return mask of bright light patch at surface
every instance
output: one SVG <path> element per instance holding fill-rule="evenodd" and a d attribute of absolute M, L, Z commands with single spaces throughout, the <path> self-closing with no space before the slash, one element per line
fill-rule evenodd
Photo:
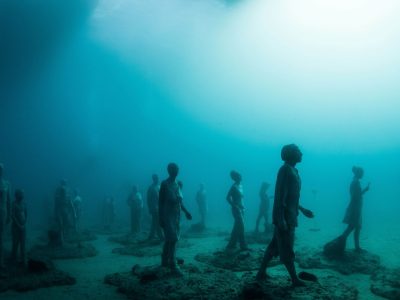
<path fill-rule="evenodd" d="M 103 14 L 94 18 L 93 23 L 97 35 L 142 69 L 145 74 L 151 74 L 155 82 L 165 87 L 173 100 L 194 117 L 214 128 L 250 141 L 273 144 L 294 141 L 314 147 L 351 150 L 372 149 L 400 144 L 397 129 L 400 125 L 400 88 L 397 83 L 400 76 L 399 46 L 400 26 L 396 12 L 400 11 L 400 2 L 387 0 L 381 1 L 320 1 L 316 0 L 278 1 L 243 1 L 232 7 L 222 5 L 220 1 L 170 1 L 166 3 L 158 1 L 118 1 L 118 5 L 110 5 L 109 15 L 104 12 L 105 2 L 98 8 Z"/>

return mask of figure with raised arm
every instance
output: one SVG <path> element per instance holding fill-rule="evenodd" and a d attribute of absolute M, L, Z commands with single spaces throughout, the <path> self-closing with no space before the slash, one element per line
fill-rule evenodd
<path fill-rule="evenodd" d="M 342 235 L 342 239 L 346 240 L 350 234 L 354 231 L 354 243 L 356 251 L 362 251 L 360 244 L 360 234 L 362 223 L 362 217 L 363 195 L 370 190 L 370 183 L 364 188 L 361 187 L 360 181 L 363 177 L 364 171 L 361 167 L 353 166 L 352 171 L 354 176 L 350 186 L 350 202 L 348 207 L 344 218 L 343 223 L 348 224 L 348 226 Z"/>

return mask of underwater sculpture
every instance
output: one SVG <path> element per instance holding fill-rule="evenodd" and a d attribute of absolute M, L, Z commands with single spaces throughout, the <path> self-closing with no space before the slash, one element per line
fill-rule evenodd
<path fill-rule="evenodd" d="M 259 193 L 260 201 L 259 212 L 257 217 L 256 224 L 255 233 L 259 233 L 259 224 L 262 218 L 264 218 L 265 226 L 265 232 L 267 231 L 268 221 L 269 206 L 270 202 L 267 192 L 269 188 L 270 184 L 266 182 L 263 182 L 260 189 Z"/>
<path fill-rule="evenodd" d="M 0 164 L 0 269 L 4 268 L 4 245 L 3 245 L 6 226 L 10 221 L 11 213 L 11 188 L 9 182 L 3 178 L 4 166 L 3 164 Z"/>
<path fill-rule="evenodd" d="M 234 249 L 239 241 L 241 250 L 248 250 L 247 244 L 245 240 L 244 223 L 244 216 L 243 193 L 243 188 L 241 184 L 242 179 L 241 174 L 236 171 L 231 171 L 230 176 L 234 182 L 229 191 L 226 198 L 232 209 L 232 213 L 234 220 L 234 225 L 232 231 L 230 240 L 227 246 L 227 249 Z"/>
<path fill-rule="evenodd" d="M 365 171 L 360 167 L 353 166 L 352 170 L 354 176 L 353 180 L 350 186 L 350 191 L 351 199 L 344 218 L 343 223 L 348 224 L 348 227 L 342 235 L 344 239 L 348 239 L 347 238 L 353 230 L 354 232 L 354 241 L 356 251 L 361 251 L 360 244 L 359 240 L 362 223 L 362 213 L 363 195 L 371 188 L 369 183 L 363 190 L 361 187 L 360 181 L 363 177 Z"/>
<path fill-rule="evenodd" d="M 151 227 L 149 236 L 149 240 L 154 239 L 155 235 L 161 240 L 163 239 L 163 236 L 159 222 L 159 209 L 158 205 L 159 199 L 159 193 L 160 189 L 159 180 L 158 176 L 155 174 L 152 175 L 152 180 L 153 182 L 149 187 L 147 191 L 147 204 L 149 212 L 151 216 Z"/>
<path fill-rule="evenodd" d="M 170 163 L 167 168 L 169 176 L 166 180 L 163 181 L 160 188 L 159 201 L 159 217 L 160 225 L 163 230 L 165 239 L 161 259 L 161 265 L 164 267 L 169 267 L 173 273 L 180 276 L 182 274 L 177 264 L 176 257 L 176 245 L 180 236 L 180 211 L 182 210 L 189 221 L 192 217 L 183 204 L 183 197 L 181 188 L 176 179 L 178 175 L 179 171 L 178 165 L 174 163 Z"/>
<path fill-rule="evenodd" d="M 141 193 L 138 191 L 138 187 L 136 186 L 137 185 L 133 186 L 132 191 L 129 197 L 128 198 L 127 203 L 130 208 L 131 228 L 131 233 L 134 234 L 140 233 L 141 229 L 141 221 L 143 206 L 143 202 Z"/>
<path fill-rule="evenodd" d="M 114 224 L 115 218 L 115 202 L 114 197 L 108 197 L 104 200 L 103 207 L 102 216 L 103 226 L 105 230 L 111 230 Z"/>
<path fill-rule="evenodd" d="M 293 248 L 294 244 L 295 230 L 298 224 L 297 218 L 300 210 L 307 218 L 313 218 L 314 216 L 310 210 L 306 209 L 299 205 L 301 185 L 301 179 L 295 166 L 302 161 L 302 154 L 299 148 L 294 144 L 284 145 L 281 151 L 281 157 L 285 164 L 279 170 L 276 183 L 273 211 L 273 224 L 275 225 L 273 238 L 267 248 L 261 265 L 256 277 L 259 281 L 268 278 L 266 271 L 268 263 L 275 257 L 279 255 L 280 259 L 285 266 L 291 278 L 293 286 L 304 286 L 304 282 L 299 279 L 297 275 L 294 263 L 295 256 Z"/>
<path fill-rule="evenodd" d="M 78 190 L 74 190 L 74 194 L 72 204 L 73 204 L 74 212 L 75 212 L 74 227 L 75 231 L 79 231 L 81 229 L 80 226 L 82 214 L 82 199 L 80 195 Z"/>
<path fill-rule="evenodd" d="M 56 190 L 55 195 L 55 210 L 56 228 L 50 228 L 47 233 L 47 238 L 41 240 L 44 241 L 34 246 L 28 251 L 28 256 L 33 257 L 46 257 L 52 259 L 66 259 L 91 257 L 97 255 L 97 251 L 91 244 L 81 243 L 83 241 L 97 239 L 94 235 L 88 232 L 84 232 L 76 233 L 74 225 L 75 225 L 74 220 L 76 220 L 76 214 L 70 191 L 65 180 L 62 180 Z"/>
<path fill-rule="evenodd" d="M 17 262 L 17 253 L 20 249 L 20 262 L 25 265 L 26 263 L 26 247 L 25 249 L 26 241 L 26 231 L 27 211 L 26 204 L 24 200 L 24 192 L 18 188 L 15 192 L 15 199 L 13 202 L 11 211 L 12 227 L 12 260 Z"/>
<path fill-rule="evenodd" d="M 363 195 L 370 190 L 370 183 L 363 189 L 361 187 L 360 180 L 362 179 L 364 174 L 364 170 L 360 167 L 353 166 L 352 171 L 354 175 L 353 180 L 350 185 L 350 196 L 351 200 L 347 208 L 343 223 L 348 224 L 348 226 L 341 236 L 328 243 L 324 247 L 324 254 L 330 257 L 338 257 L 343 256 L 345 251 L 347 239 L 350 234 L 354 231 L 354 241 L 355 249 L 358 253 L 362 251 L 359 240 L 362 223 L 362 217 Z"/>
<path fill-rule="evenodd" d="M 207 204 L 207 194 L 205 189 L 204 184 L 200 184 L 199 190 L 197 191 L 196 196 L 196 200 L 198 207 L 200 215 L 200 222 L 198 225 L 199 229 L 204 230 L 206 227 L 206 218 L 208 209 Z"/>
<path fill-rule="evenodd" d="M 64 242 L 65 237 L 70 233 L 70 230 L 73 225 L 73 219 L 76 219 L 76 217 L 72 201 L 70 195 L 66 180 L 61 180 L 60 184 L 57 188 L 55 194 L 55 217 L 57 225 L 57 228 L 60 233 L 61 237 L 61 241 Z"/>

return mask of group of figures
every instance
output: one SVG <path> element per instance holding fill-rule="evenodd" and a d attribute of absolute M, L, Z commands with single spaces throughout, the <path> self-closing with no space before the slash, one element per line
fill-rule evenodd
<path fill-rule="evenodd" d="M 294 248 L 295 230 L 298 225 L 298 216 L 300 211 L 306 218 L 314 218 L 313 212 L 301 206 L 300 201 L 301 179 L 296 165 L 302 161 L 302 153 L 296 144 L 284 145 L 281 151 L 281 157 L 284 163 L 278 171 L 275 189 L 272 217 L 274 228 L 272 240 L 267 247 L 257 275 L 257 280 L 262 280 L 268 277 L 266 270 L 269 263 L 274 257 L 279 257 L 289 273 L 293 286 L 303 286 L 304 282 L 298 278 L 295 267 L 295 255 Z M 153 184 L 149 187 L 147 195 L 147 202 L 150 214 L 152 218 L 150 234 L 149 238 L 157 237 L 164 240 L 164 244 L 161 259 L 162 267 L 169 267 L 175 274 L 182 275 L 176 260 L 176 244 L 180 237 L 180 215 L 182 211 L 187 219 L 191 221 L 192 217 L 183 204 L 182 183 L 176 179 L 180 170 L 176 163 L 170 163 L 167 168 L 169 177 L 158 186 L 158 176 L 153 175 Z M 231 171 L 230 176 L 234 183 L 229 190 L 226 198 L 231 207 L 234 224 L 226 250 L 230 251 L 236 248 L 239 243 L 240 250 L 249 250 L 245 237 L 243 191 L 241 174 L 236 171 Z M 363 169 L 359 167 L 353 167 L 354 178 L 350 186 L 351 201 L 348 207 L 343 222 L 349 225 L 338 239 L 342 246 L 346 244 L 347 237 L 354 231 L 355 249 L 361 251 L 359 240 L 361 226 L 362 204 L 363 194 L 369 190 L 369 185 L 362 190 L 360 182 L 364 173 Z M 142 197 L 135 186 L 127 202 L 131 208 L 132 224 L 131 228 L 133 233 L 140 231 L 140 213 L 143 207 Z M 270 184 L 263 182 L 260 191 L 260 205 L 259 212 L 256 222 L 256 233 L 258 233 L 260 221 L 264 218 L 267 226 L 268 220 L 269 198 L 267 192 Z M 200 225 L 205 227 L 206 211 L 206 193 L 202 184 L 196 198 L 199 205 L 201 219 Z"/>
<path fill-rule="evenodd" d="M 3 177 L 4 169 L 3 164 L 0 164 L 0 269 L 5 269 L 4 245 L 4 241 L 7 225 L 11 223 L 12 248 L 11 255 L 11 260 L 21 264 L 26 265 L 26 234 L 27 208 L 23 189 L 16 189 L 14 193 L 14 200 L 12 200 L 11 184 Z M 55 231 L 59 233 L 60 243 L 63 243 L 65 237 L 78 230 L 80 222 L 82 210 L 82 200 L 77 190 L 72 195 L 65 180 L 62 180 L 55 193 L 54 202 L 54 209 Z"/>
<path fill-rule="evenodd" d="M 158 175 L 154 174 L 152 176 L 152 183 L 147 190 L 147 204 L 148 212 L 151 218 L 150 225 L 150 233 L 148 238 L 151 239 L 157 238 L 160 240 L 164 240 L 164 235 L 161 229 L 160 204 L 161 206 L 160 194 L 162 191 L 163 184 L 159 185 L 159 179 Z M 127 202 L 130 212 L 130 230 L 133 235 L 142 232 L 142 224 L 144 205 L 143 197 L 139 190 L 138 186 L 134 185 L 131 192 L 128 197 Z M 194 228 L 199 231 L 206 229 L 206 218 L 208 210 L 207 203 L 207 195 L 204 184 L 200 184 L 199 189 L 196 194 L 196 200 L 200 216 L 200 220 L 198 224 L 193 225 Z M 176 193 L 180 193 L 178 198 L 183 198 L 182 193 L 183 185 L 182 181 L 176 181 L 175 177 L 177 188 Z M 168 168 L 170 174 L 172 166 L 177 168 L 176 172 L 179 172 L 179 168 L 176 164 L 171 164 Z M 180 206 L 184 205 L 181 202 Z M 182 207 L 187 212 L 186 208 Z"/>
<path fill-rule="evenodd" d="M 284 145 L 281 151 L 281 157 L 284 163 L 278 171 L 275 188 L 272 217 L 274 228 L 272 240 L 267 247 L 261 264 L 256 277 L 259 281 L 268 277 L 266 271 L 268 264 L 273 258 L 278 256 L 286 268 L 291 278 L 293 286 L 301 286 L 305 284 L 298 278 L 295 268 L 294 240 L 299 212 L 308 218 L 314 218 L 313 212 L 299 205 L 301 181 L 296 165 L 302 161 L 302 154 L 299 148 L 294 144 Z M 151 219 L 151 225 L 149 239 L 156 238 L 164 242 L 161 258 L 161 265 L 170 269 L 174 274 L 183 275 L 176 260 L 176 249 L 177 243 L 180 238 L 180 219 L 182 210 L 187 220 L 192 220 L 192 216 L 183 203 L 182 182 L 178 181 L 179 168 L 176 163 L 170 163 L 167 168 L 168 178 L 159 184 L 159 178 L 156 174 L 152 176 L 152 182 L 147 191 L 147 205 Z M 11 204 L 11 190 L 10 183 L 3 178 L 3 165 L 0 164 L 0 267 L 4 267 L 3 243 L 6 224 L 12 221 L 12 235 L 13 241 L 12 256 L 15 260 L 19 249 L 21 262 L 25 262 L 25 248 L 27 211 L 23 191 L 18 188 L 15 192 L 15 199 Z M 65 180 L 62 180 L 55 194 L 55 216 L 56 224 L 62 240 L 71 233 L 78 230 L 82 212 L 82 200 L 77 191 L 71 193 Z M 344 233 L 338 238 L 341 245 L 345 245 L 347 237 L 354 231 L 355 249 L 361 251 L 359 240 L 362 220 L 362 208 L 363 196 L 369 189 L 369 185 L 362 190 L 360 182 L 364 173 L 363 169 L 359 167 L 353 167 L 354 178 L 350 187 L 351 200 L 346 212 L 344 221 L 348 226 Z M 231 171 L 230 176 L 233 181 L 226 198 L 231 207 L 234 224 L 227 248 L 228 252 L 239 245 L 241 250 L 249 250 L 245 237 L 243 191 L 241 174 L 236 171 Z M 138 187 L 134 186 L 127 200 L 131 215 L 131 234 L 141 233 L 141 223 L 144 201 Z M 270 184 L 263 182 L 260 191 L 260 207 L 255 229 L 258 233 L 260 221 L 264 218 L 266 225 L 268 220 L 270 200 L 267 192 Z M 207 209 L 207 194 L 202 183 L 196 195 L 200 216 L 200 221 L 196 226 L 201 229 L 206 229 Z M 105 200 L 103 214 L 105 228 L 110 228 L 114 222 L 114 199 L 110 197 Z"/>
<path fill-rule="evenodd" d="M 257 280 L 263 280 L 269 277 L 266 272 L 269 262 L 275 257 L 279 257 L 289 273 L 293 286 L 304 286 L 304 282 L 298 278 L 295 267 L 295 254 L 294 249 L 295 229 L 298 225 L 298 216 L 300 211 L 306 218 L 314 218 L 313 212 L 301 206 L 299 202 L 300 198 L 301 184 L 301 180 L 296 165 L 302 161 L 302 153 L 296 144 L 290 144 L 284 146 L 281 151 L 281 157 L 284 163 L 279 170 L 277 175 L 272 216 L 272 222 L 274 226 L 273 238 L 267 247 L 260 267 L 256 276 Z M 361 167 L 353 167 L 352 171 L 354 176 L 353 180 L 350 186 L 350 193 L 351 199 L 344 218 L 343 222 L 348 225 L 347 229 L 336 239 L 339 246 L 333 247 L 334 251 L 340 252 L 344 250 L 348 236 L 354 231 L 354 239 L 356 251 L 362 252 L 359 240 L 362 221 L 362 210 L 363 196 L 369 189 L 369 184 L 362 190 L 360 181 L 365 173 Z M 231 177 L 234 183 L 228 193 L 227 199 L 232 208 L 232 214 L 235 221 L 230 240 L 227 249 L 235 248 L 238 242 L 242 251 L 248 249 L 245 239 L 244 228 L 244 218 L 243 189 L 241 183 L 241 175 L 235 171 L 231 171 Z M 260 192 L 260 209 L 256 224 L 256 232 L 258 231 L 259 223 L 262 217 L 267 219 L 268 211 L 268 197 L 266 194 L 268 187 L 268 183 L 263 183 Z"/>
<path fill-rule="evenodd" d="M 83 202 L 78 190 L 76 188 L 72 193 L 64 178 L 56 189 L 54 199 L 54 221 L 55 229 L 60 232 L 61 241 L 63 242 L 65 238 L 71 235 L 80 232 L 82 228 L 81 224 L 83 209 Z M 107 231 L 111 231 L 115 224 L 115 200 L 113 196 L 109 196 L 104 199 L 102 206 L 101 215 L 103 229 Z"/>

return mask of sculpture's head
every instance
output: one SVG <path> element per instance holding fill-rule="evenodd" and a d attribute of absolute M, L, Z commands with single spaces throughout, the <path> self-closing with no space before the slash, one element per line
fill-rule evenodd
<path fill-rule="evenodd" d="M 152 176 L 152 180 L 154 184 L 158 184 L 159 180 L 158 175 L 157 174 L 153 174 Z"/>
<path fill-rule="evenodd" d="M 357 179 L 361 179 L 363 177 L 364 173 L 364 172 L 363 168 L 355 166 L 353 166 L 352 171 L 354 175 Z"/>
<path fill-rule="evenodd" d="M 231 179 L 237 183 L 240 183 L 242 181 L 242 177 L 240 173 L 234 170 L 233 169 L 230 173 L 230 175 Z"/>
<path fill-rule="evenodd" d="M 282 160 L 290 164 L 294 164 L 298 163 L 302 161 L 302 153 L 297 145 L 293 144 L 284 145 L 281 151 L 281 156 Z"/>
<path fill-rule="evenodd" d="M 168 173 L 170 177 L 175 178 L 178 176 L 179 172 L 179 168 L 177 164 L 175 163 L 170 163 L 167 168 Z"/>

